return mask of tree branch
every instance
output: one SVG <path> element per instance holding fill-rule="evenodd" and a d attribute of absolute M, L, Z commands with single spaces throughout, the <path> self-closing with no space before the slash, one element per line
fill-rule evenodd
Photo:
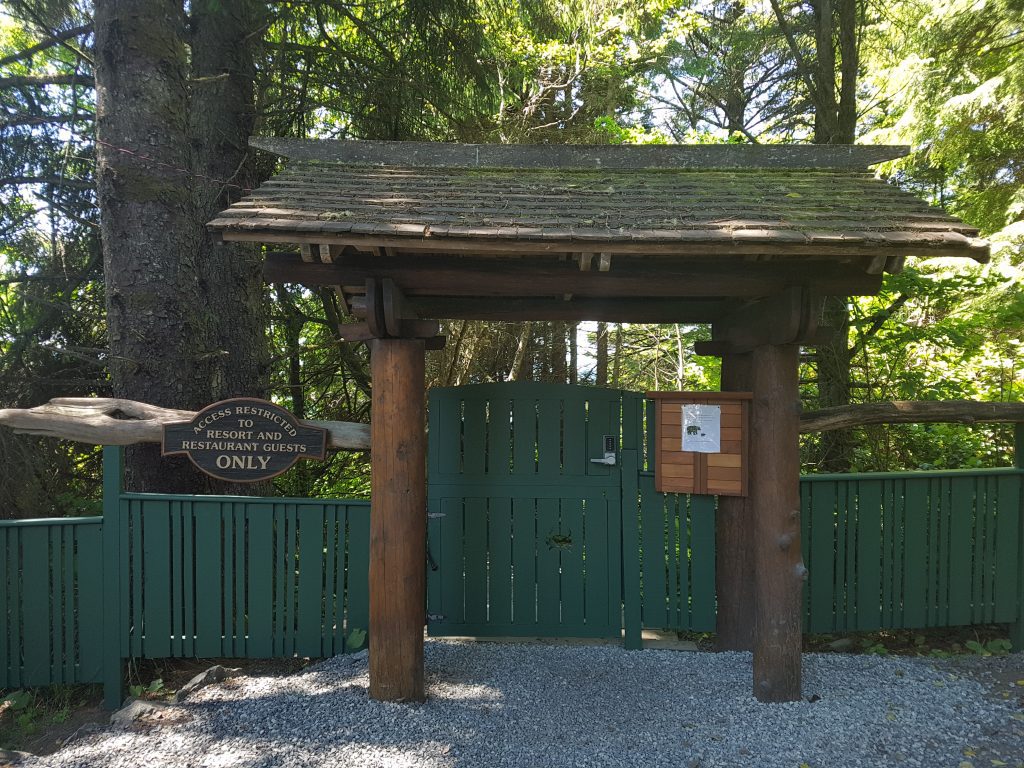
<path fill-rule="evenodd" d="M 164 424 L 191 420 L 197 413 L 192 411 L 170 409 L 130 400 L 111 398 L 56 398 L 43 405 L 28 409 L 0 409 L 0 423 L 11 428 L 17 433 L 59 438 L 92 444 L 113 445 L 127 445 L 145 442 L 162 442 Z M 349 422 L 308 420 L 301 423 L 328 430 L 328 448 L 348 450 L 370 450 L 370 428 L 368 424 Z"/>
<path fill-rule="evenodd" d="M 95 83 L 92 76 L 77 74 L 48 74 L 46 75 L 25 75 L 11 76 L 0 78 L 0 89 L 29 86 L 62 85 L 70 86 L 75 85 L 94 87 Z"/>
<path fill-rule="evenodd" d="M 1024 423 L 1024 402 L 984 402 L 955 400 L 951 401 L 898 401 L 837 406 L 806 412 L 801 415 L 800 433 L 830 431 L 874 424 L 919 423 Z"/>
<path fill-rule="evenodd" d="M 0 59 L 0 67 L 29 58 L 39 52 L 92 31 L 92 24 L 88 23 L 56 34 L 44 40 L 21 51 Z"/>

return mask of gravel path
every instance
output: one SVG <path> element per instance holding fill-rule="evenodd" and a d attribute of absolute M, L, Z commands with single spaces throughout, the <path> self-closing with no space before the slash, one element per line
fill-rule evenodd
<path fill-rule="evenodd" d="M 740 653 L 628 652 L 613 646 L 566 646 L 428 641 L 426 652 L 428 703 L 421 705 L 384 704 L 368 700 L 366 656 L 333 658 L 288 678 L 237 678 L 195 693 L 161 724 L 99 734 L 73 743 L 54 755 L 25 762 L 30 768 L 172 766 L 269 768 L 280 766 L 426 767 L 657 766 L 690 767 L 729 766 L 839 768 L 862 766 L 959 766 L 975 754 L 971 746 L 1020 717 L 1018 701 L 990 697 L 979 682 L 921 659 L 821 654 L 804 655 L 804 694 L 817 701 L 759 705 L 751 696 L 751 657 Z M 1024 739 L 1017 754 L 1024 760 Z"/>

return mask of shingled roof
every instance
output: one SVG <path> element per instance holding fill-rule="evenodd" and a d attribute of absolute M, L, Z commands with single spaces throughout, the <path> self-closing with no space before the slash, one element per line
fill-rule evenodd
<path fill-rule="evenodd" d="M 871 294 L 880 290 L 883 271 L 899 271 L 906 256 L 957 256 L 986 261 L 989 249 L 975 229 L 872 175 L 869 166 L 907 153 L 905 147 L 735 146 L 527 146 L 259 139 L 253 145 L 289 158 L 283 171 L 220 214 L 209 226 L 225 239 L 287 244 L 291 249 L 267 254 L 263 275 L 270 281 L 335 287 L 356 316 L 367 316 L 370 299 L 387 282 L 408 301 L 403 310 L 422 318 L 715 322 L 750 301 L 799 294 L 807 308 L 813 296 Z"/>
<path fill-rule="evenodd" d="M 483 242 L 493 249 L 548 251 L 553 249 L 698 254 L 730 253 L 819 256 L 865 254 L 966 256 L 984 262 L 989 248 L 975 229 L 908 193 L 873 177 L 867 165 L 906 153 L 903 147 L 532 147 L 374 142 L 307 142 L 262 139 L 253 144 L 292 158 L 284 170 L 208 224 L 226 239 L 342 243 L 373 242 L 461 252 Z"/>

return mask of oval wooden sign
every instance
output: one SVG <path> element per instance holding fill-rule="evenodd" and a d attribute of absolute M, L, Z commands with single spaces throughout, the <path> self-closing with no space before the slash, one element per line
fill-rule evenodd
<path fill-rule="evenodd" d="M 204 408 L 190 421 L 165 424 L 162 447 L 162 455 L 185 454 L 198 469 L 213 477 L 230 482 L 255 482 L 271 478 L 287 470 L 299 459 L 324 459 L 326 454 L 327 430 L 302 424 L 288 411 L 268 401 L 255 398 L 236 398 L 218 402 Z"/>

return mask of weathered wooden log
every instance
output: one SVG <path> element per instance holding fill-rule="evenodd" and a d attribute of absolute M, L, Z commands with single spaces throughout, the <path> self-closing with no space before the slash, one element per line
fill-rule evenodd
<path fill-rule="evenodd" d="M 749 651 L 753 649 L 755 616 L 753 559 L 752 516 L 749 497 L 723 495 L 718 498 L 718 510 L 715 518 L 717 619 L 716 624 L 716 649 L 721 650 Z M 721 391 L 751 391 L 751 354 L 728 353 L 722 357 Z"/>
<path fill-rule="evenodd" d="M 798 701 L 801 695 L 802 591 L 806 570 L 801 559 L 798 425 L 799 393 L 797 377 L 798 351 L 796 345 L 767 345 L 755 348 L 751 358 L 751 384 L 754 397 L 751 418 L 749 495 L 754 591 L 755 631 L 753 653 L 753 694 L 761 702 Z"/>
<path fill-rule="evenodd" d="M 371 342 L 372 408 L 372 462 L 369 582 L 369 697 L 379 701 L 424 701 L 424 635 L 426 595 L 426 445 L 424 395 L 424 341 L 415 339 L 377 339 Z"/>
<path fill-rule="evenodd" d="M 948 401 L 896 401 L 838 406 L 805 412 L 800 417 L 800 433 L 820 432 L 874 424 L 917 423 L 993 423 L 1024 422 L 1024 402 L 982 402 L 963 400 Z"/>
<path fill-rule="evenodd" d="M 0 409 L 0 424 L 12 428 L 16 433 L 46 436 L 99 445 L 131 445 L 139 443 L 161 442 L 165 423 L 191 420 L 197 413 L 193 411 L 170 409 L 131 400 L 112 398 L 56 398 L 43 405 L 27 409 Z M 328 430 L 328 448 L 344 450 L 370 450 L 370 427 L 366 424 L 349 422 L 308 420 L 302 423 Z"/>

